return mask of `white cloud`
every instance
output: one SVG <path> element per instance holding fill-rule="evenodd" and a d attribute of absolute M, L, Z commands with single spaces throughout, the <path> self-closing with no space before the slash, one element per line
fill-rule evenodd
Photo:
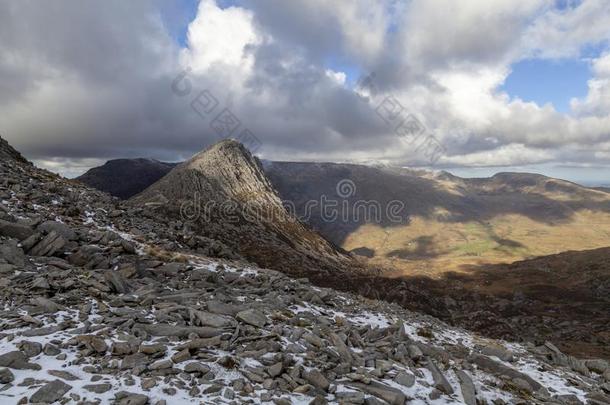
<path fill-rule="evenodd" d="M 230 67 L 234 68 L 240 67 L 243 74 L 248 74 L 254 62 L 253 56 L 249 50 L 262 42 L 253 25 L 253 15 L 250 11 L 236 7 L 221 9 L 214 0 L 202 0 L 199 5 L 197 16 L 188 28 L 188 48 L 183 51 L 183 56 L 185 64 L 193 68 L 195 72 L 203 73 L 215 64 L 220 69 Z"/>
<path fill-rule="evenodd" d="M 189 26 L 187 48 L 183 49 L 168 34 L 154 2 L 109 0 L 102 5 L 74 0 L 46 3 L 27 1 L 0 3 L 0 112 L 4 118 L 2 134 L 32 158 L 56 162 L 55 158 L 78 159 L 143 156 L 176 161 L 218 139 L 208 125 L 213 117 L 202 119 L 189 106 L 191 99 L 202 90 L 210 89 L 223 107 L 228 107 L 263 143 L 264 158 L 333 160 L 376 159 L 405 164 L 426 164 L 426 158 L 392 132 L 373 110 L 386 94 L 396 96 L 447 147 L 448 155 L 439 162 L 445 165 L 509 165 L 548 162 L 610 162 L 605 146 L 610 140 L 610 56 L 606 53 L 592 60 L 592 75 L 587 96 L 572 102 L 573 114 L 561 114 L 550 104 L 542 105 L 513 98 L 499 90 L 515 63 L 525 57 L 579 57 L 584 46 L 607 42 L 610 17 L 608 2 L 588 0 L 563 10 L 556 9 L 552 0 L 475 0 L 464 2 L 441 0 L 327 2 L 322 0 L 244 2 L 224 9 L 213 0 L 203 0 Z M 350 79 L 342 65 L 376 74 L 378 98 L 363 97 L 349 88 Z M 172 79 L 186 66 L 192 66 L 192 94 L 182 98 L 171 92 Z"/>
<path fill-rule="evenodd" d="M 601 119 L 610 115 L 610 52 L 592 61 L 592 69 L 594 76 L 588 83 L 588 95 L 583 99 L 573 99 L 571 103 L 572 109 L 581 116 L 595 116 Z"/>
<path fill-rule="evenodd" d="M 474 167 L 481 166 L 514 166 L 548 162 L 555 157 L 551 151 L 531 148 L 522 144 L 511 144 L 502 146 L 496 149 L 480 152 L 471 153 L 462 155 L 449 157 L 444 160 L 444 164 L 452 164 L 460 166 L 470 166 Z"/>
<path fill-rule="evenodd" d="M 338 72 L 331 69 L 326 69 L 325 72 L 326 76 L 328 77 L 340 85 L 345 85 L 346 79 L 346 74 L 343 72 Z"/>
<path fill-rule="evenodd" d="M 596 44 L 610 40 L 609 22 L 610 18 L 610 3 L 606 0 L 584 0 L 580 2 L 575 2 L 575 6 L 564 9 L 550 9 L 534 21 L 523 34 L 523 51 L 529 56 L 535 56 L 549 58 L 579 57 L 583 46 Z"/>

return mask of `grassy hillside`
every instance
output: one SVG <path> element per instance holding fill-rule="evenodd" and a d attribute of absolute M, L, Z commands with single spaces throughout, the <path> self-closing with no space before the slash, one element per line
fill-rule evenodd
<path fill-rule="evenodd" d="M 346 250 L 368 257 L 371 263 L 389 269 L 390 276 L 396 274 L 437 276 L 448 271 L 463 271 L 470 265 L 505 263 L 572 250 L 582 250 L 610 246 L 610 194 L 566 181 L 529 173 L 500 173 L 490 178 L 464 179 L 445 172 L 438 173 L 392 168 L 378 168 L 354 165 L 313 163 L 274 163 L 266 168 L 268 175 L 284 200 L 293 201 L 298 212 L 302 212 L 308 201 L 318 201 L 321 195 L 338 200 L 340 208 L 347 207 L 347 220 L 327 221 L 315 210 L 307 220 L 313 227 Z M 357 201 L 376 201 L 383 208 L 393 199 L 405 203 L 402 221 L 374 220 L 366 221 L 356 215 L 353 208 Z M 347 199 L 337 195 L 336 184 L 347 179 L 353 183 L 355 190 Z"/>

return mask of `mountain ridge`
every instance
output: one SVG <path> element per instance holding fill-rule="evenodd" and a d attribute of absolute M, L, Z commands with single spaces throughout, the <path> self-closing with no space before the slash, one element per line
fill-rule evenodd
<path fill-rule="evenodd" d="M 163 162 L 152 159 L 137 158 L 135 159 L 115 159 L 107 161 L 104 165 L 90 169 L 85 173 L 76 179 L 89 186 L 108 193 L 116 197 L 123 199 L 127 199 L 140 192 L 167 174 L 176 164 Z M 127 173 L 132 175 L 123 175 Z"/>
<path fill-rule="evenodd" d="M 162 208 L 166 214 L 186 219 L 195 232 L 221 241 L 260 265 L 283 270 L 287 272 L 304 274 L 319 269 L 334 271 L 355 263 L 344 251 L 314 232 L 287 212 L 274 188 L 265 175 L 260 161 L 238 142 L 233 140 L 225 140 L 211 146 L 173 169 L 168 174 L 139 194 L 129 199 L 132 205 L 158 204 L 161 199 L 164 203 Z M 195 210 L 195 218 L 184 218 L 185 207 Z"/>
<path fill-rule="evenodd" d="M 0 135 L 0 159 L 9 159 L 17 161 L 21 163 L 31 164 L 22 154 L 15 149 L 4 139 Z"/>

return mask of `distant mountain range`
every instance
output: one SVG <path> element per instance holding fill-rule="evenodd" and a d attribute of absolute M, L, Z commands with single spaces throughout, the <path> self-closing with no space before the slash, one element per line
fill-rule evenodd
<path fill-rule="evenodd" d="M 140 159 L 122 159 L 110 160 L 103 165 L 91 169 L 77 179 L 90 186 L 108 193 L 122 199 L 127 199 L 140 192 L 163 177 L 178 164 L 161 162 L 156 160 L 139 158 Z"/>
<path fill-rule="evenodd" d="M 370 259 L 373 264 L 400 273 L 433 275 L 475 264 L 504 263 L 571 250 L 593 249 L 610 245 L 610 194 L 603 188 L 588 188 L 574 183 L 537 174 L 521 173 L 501 173 L 489 178 L 461 178 L 446 172 L 437 173 L 394 167 L 379 167 L 350 164 L 264 161 L 263 167 L 272 187 L 297 216 L 337 246 Z M 175 166 L 145 159 L 120 160 L 120 165 L 110 162 L 100 168 L 93 169 L 79 179 L 89 185 L 116 195 L 116 185 L 123 186 L 121 196 L 129 197 L 142 191 Z M 395 218 L 389 218 L 386 211 L 397 200 L 404 205 Z M 335 204 L 340 214 L 332 221 L 327 214 L 328 204 Z M 347 194 L 337 192 L 341 184 L 348 186 Z M 325 209 L 322 199 L 328 200 Z"/>

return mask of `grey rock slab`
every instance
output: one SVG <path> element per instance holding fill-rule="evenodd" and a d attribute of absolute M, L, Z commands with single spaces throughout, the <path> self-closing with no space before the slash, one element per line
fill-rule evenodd
<path fill-rule="evenodd" d="M 48 356 L 55 356 L 61 353 L 61 350 L 56 345 L 49 343 L 48 343 L 44 345 L 43 349 L 43 353 Z"/>
<path fill-rule="evenodd" d="M 207 303 L 207 307 L 208 311 L 215 314 L 224 315 L 234 316 L 245 309 L 244 307 L 236 305 L 224 303 L 219 301 L 211 301 Z"/>
<path fill-rule="evenodd" d="M 205 348 L 216 347 L 221 345 L 222 341 L 220 336 L 215 336 L 217 337 L 194 339 L 175 348 L 178 350 L 190 349 L 188 350 L 196 349 L 200 349 Z"/>
<path fill-rule="evenodd" d="M 413 374 L 402 371 L 395 376 L 394 381 L 395 382 L 406 387 L 412 387 L 415 383 L 416 380 L 414 375 Z"/>
<path fill-rule="evenodd" d="M 39 289 L 46 290 L 50 289 L 50 286 L 45 277 L 37 277 L 32 283 L 31 288 L 34 289 Z"/>
<path fill-rule="evenodd" d="M 111 346 L 110 350 L 113 355 L 117 355 L 122 356 L 132 354 L 136 352 L 137 350 L 137 346 L 133 345 L 128 342 L 113 342 Z"/>
<path fill-rule="evenodd" d="M 191 355 L 189 349 L 184 349 L 182 350 L 177 352 L 171 357 L 171 361 L 175 363 L 180 363 L 188 360 L 191 359 Z"/>
<path fill-rule="evenodd" d="M 482 348 L 481 351 L 482 354 L 488 356 L 494 356 L 499 358 L 500 360 L 508 362 L 513 361 L 514 359 L 513 353 L 500 346 L 494 345 L 487 345 Z"/>
<path fill-rule="evenodd" d="M 60 378 L 67 381 L 76 381 L 81 379 L 69 372 L 61 370 L 48 370 L 47 373 L 52 376 Z"/>
<path fill-rule="evenodd" d="M 207 327 L 183 326 L 175 326 L 163 324 L 136 324 L 133 329 L 141 329 L 153 336 L 169 336 L 186 337 L 192 333 L 197 335 L 202 338 L 210 338 L 224 334 L 224 330 L 215 328 Z"/>
<path fill-rule="evenodd" d="M 184 371 L 187 373 L 194 373 L 207 374 L 210 370 L 210 368 L 206 365 L 202 363 L 197 362 L 193 362 L 184 366 Z"/>
<path fill-rule="evenodd" d="M 44 312 L 49 313 L 53 313 L 64 309 L 64 306 L 60 305 L 49 299 L 42 297 L 37 297 L 30 300 L 30 303 L 41 308 Z"/>
<path fill-rule="evenodd" d="M 457 370 L 456 374 L 460 383 L 461 390 L 465 404 L 470 405 L 476 405 L 476 390 L 473 382 L 471 378 L 465 371 L 461 370 Z"/>
<path fill-rule="evenodd" d="M 207 326 L 219 328 L 229 326 L 235 324 L 235 321 L 231 318 L 224 316 L 204 311 L 191 310 L 190 313 L 191 318 L 197 321 L 200 326 Z"/>
<path fill-rule="evenodd" d="M 13 351 L 0 355 L 0 367 L 6 367 L 14 369 L 23 370 L 29 369 L 30 370 L 40 370 L 41 366 L 37 364 L 30 363 L 28 358 L 23 352 L 19 351 Z"/>
<path fill-rule="evenodd" d="M 57 401 L 61 399 L 66 393 L 72 389 L 72 386 L 69 385 L 60 380 L 56 380 L 46 384 L 37 390 L 30 398 L 30 403 L 52 403 Z"/>
<path fill-rule="evenodd" d="M 38 342 L 24 341 L 20 341 L 17 346 L 27 357 L 34 357 L 38 355 L 42 352 L 42 344 Z"/>
<path fill-rule="evenodd" d="M 58 325 L 54 325 L 54 326 L 43 327 L 39 328 L 35 328 L 31 329 L 21 332 L 22 335 L 27 337 L 44 336 L 55 333 L 64 329 L 62 326 Z"/>
<path fill-rule="evenodd" d="M 320 371 L 315 369 L 311 369 L 302 373 L 303 378 L 315 387 L 323 391 L 328 391 L 329 387 L 330 387 L 330 383 L 324 375 Z"/>
<path fill-rule="evenodd" d="M 602 359 L 592 359 L 590 360 L 586 360 L 585 363 L 586 367 L 590 370 L 595 372 L 599 374 L 603 374 L 605 371 L 609 369 L 609 366 L 607 361 Z"/>
<path fill-rule="evenodd" d="M 103 383 L 101 384 L 91 384 L 83 386 L 84 389 L 90 392 L 100 394 L 104 393 L 108 391 L 112 388 L 112 385 L 108 383 Z"/>
<path fill-rule="evenodd" d="M 332 342 L 344 363 L 352 364 L 354 360 L 354 356 L 348 347 L 338 335 L 334 333 L 330 333 L 330 337 Z"/>
<path fill-rule="evenodd" d="M 148 368 L 151 370 L 158 370 L 172 368 L 173 364 L 172 360 L 170 359 L 164 359 L 166 360 L 161 360 L 149 365 Z"/>
<path fill-rule="evenodd" d="M 284 367 L 282 362 L 279 362 L 267 368 L 267 373 L 268 373 L 270 377 L 274 378 L 279 376 L 282 374 Z"/>
<path fill-rule="evenodd" d="M 146 405 L 149 401 L 149 400 L 148 396 L 141 394 L 131 394 L 122 399 L 117 403 L 120 405 Z"/>
<path fill-rule="evenodd" d="M 67 240 L 59 234 L 54 231 L 52 231 L 30 250 L 29 254 L 33 256 L 53 256 L 63 248 L 67 244 Z"/>
<path fill-rule="evenodd" d="M 134 353 L 136 354 L 129 355 L 124 357 L 121 363 L 121 369 L 132 369 L 138 366 L 144 366 L 150 361 L 148 356 L 143 353 Z"/>
<path fill-rule="evenodd" d="M 0 259 L 4 259 L 8 263 L 16 266 L 21 267 L 25 266 L 26 261 L 24 253 L 22 249 L 18 245 L 17 240 L 12 239 L 0 244 Z"/>
<path fill-rule="evenodd" d="M 339 392 L 335 393 L 336 399 L 342 403 L 346 403 L 359 405 L 360 404 L 364 404 L 365 400 L 365 396 L 363 392 L 353 392 Z"/>
<path fill-rule="evenodd" d="M 434 381 L 434 386 L 440 391 L 448 395 L 453 394 L 454 391 L 451 385 L 443 374 L 433 360 L 429 359 L 428 361 L 427 368 L 431 373 Z"/>
<path fill-rule="evenodd" d="M 141 344 L 139 349 L 141 353 L 150 354 L 163 353 L 167 351 L 167 349 L 166 345 L 158 343 L 153 344 L 145 345 L 147 344 Z"/>
<path fill-rule="evenodd" d="M 19 241 L 23 241 L 34 234 L 34 230 L 30 227 L 25 225 L 0 220 L 0 236 L 5 236 L 5 237 L 18 239 Z"/>
<path fill-rule="evenodd" d="M 389 386 L 383 384 L 378 382 L 373 381 L 371 384 L 355 383 L 356 382 L 347 384 L 351 387 L 359 390 L 376 397 L 392 405 L 404 405 L 407 399 L 405 395 L 401 391 Z"/>
<path fill-rule="evenodd" d="M 109 271 L 105 271 L 103 275 L 106 283 L 110 285 L 113 291 L 122 294 L 128 293 L 131 289 L 130 285 L 120 273 L 116 271 L 112 270 L 107 270 Z"/>
<path fill-rule="evenodd" d="M 96 353 L 103 354 L 108 350 L 108 346 L 104 339 L 98 336 L 92 335 L 79 335 L 74 340 L 79 343 L 83 345 L 89 349 L 95 351 Z"/>
<path fill-rule="evenodd" d="M 267 319 L 265 315 L 259 311 L 252 309 L 239 312 L 236 316 L 236 319 L 242 322 L 261 328 L 265 326 Z"/>
<path fill-rule="evenodd" d="M 15 378 L 12 372 L 7 368 L 0 368 L 0 384 L 6 384 L 12 382 Z"/>
<path fill-rule="evenodd" d="M 513 379 L 520 378 L 529 383 L 533 391 L 537 391 L 543 387 L 542 385 L 529 376 L 517 370 L 495 361 L 486 356 L 476 354 L 469 357 L 469 361 L 484 370 L 495 375 L 504 375 Z"/>
<path fill-rule="evenodd" d="M 75 231 L 71 229 L 68 225 L 55 221 L 46 221 L 39 225 L 37 228 L 38 231 L 47 234 L 54 232 L 61 236 L 68 241 L 77 239 L 77 235 Z"/>

